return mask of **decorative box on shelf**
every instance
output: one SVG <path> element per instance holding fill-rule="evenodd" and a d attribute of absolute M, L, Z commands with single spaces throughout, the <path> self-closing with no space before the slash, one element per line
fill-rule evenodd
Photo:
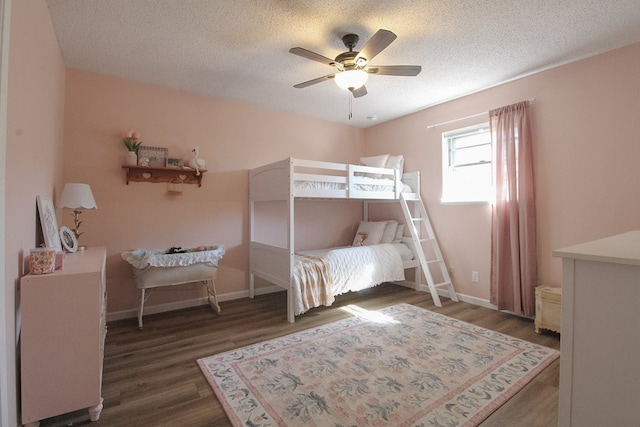
<path fill-rule="evenodd" d="M 559 287 L 555 287 L 547 285 L 542 285 L 535 288 L 536 313 L 535 320 L 535 332 L 539 334 L 541 329 L 545 329 L 560 333 L 561 331 L 561 307 L 562 289 Z"/>
<path fill-rule="evenodd" d="M 177 179 L 186 184 L 197 184 L 201 188 L 203 175 L 208 170 L 200 168 L 199 172 L 192 168 L 159 167 L 123 165 L 122 167 L 126 170 L 126 184 L 128 185 L 130 181 L 135 182 L 168 183 Z"/>
<path fill-rule="evenodd" d="M 140 146 L 137 153 L 138 161 L 139 163 L 144 158 L 147 166 L 154 167 L 166 167 L 166 160 L 168 156 L 168 149 L 161 147 Z"/>

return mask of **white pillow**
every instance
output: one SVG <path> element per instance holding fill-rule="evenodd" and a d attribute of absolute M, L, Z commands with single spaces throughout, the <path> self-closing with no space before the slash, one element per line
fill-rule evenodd
<path fill-rule="evenodd" d="M 353 246 L 368 245 L 379 244 L 382 238 L 387 222 L 383 221 L 377 222 L 361 221 L 360 223 L 353 242 Z"/>
<path fill-rule="evenodd" d="M 372 167 L 385 168 L 389 157 L 389 153 L 384 155 L 375 156 L 369 157 L 364 157 L 360 158 L 361 165 L 368 166 Z M 373 174 L 367 173 L 363 175 L 373 178 L 380 178 L 383 176 L 380 174 Z"/>
<path fill-rule="evenodd" d="M 404 236 L 404 232 L 405 224 L 398 224 L 396 230 L 395 235 L 393 241 L 393 243 L 401 243 Z"/>
<path fill-rule="evenodd" d="M 400 174 L 400 179 L 402 179 L 403 173 L 404 159 L 403 155 L 399 155 L 395 156 L 393 155 L 389 155 L 388 158 L 387 162 L 385 167 L 387 168 L 399 170 Z"/>
<path fill-rule="evenodd" d="M 400 255 L 401 260 L 404 262 L 410 261 L 416 258 L 415 257 L 415 256 L 411 249 L 406 245 L 402 243 L 393 243 L 394 246 Z"/>
<path fill-rule="evenodd" d="M 402 238 L 402 243 L 403 243 L 410 248 L 413 253 L 416 254 L 416 248 L 411 237 L 406 237 L 406 236 Z"/>
<path fill-rule="evenodd" d="M 388 220 L 386 224 L 380 243 L 392 243 L 394 239 L 396 232 L 398 224 L 397 221 L 393 220 Z"/>
<path fill-rule="evenodd" d="M 375 156 L 369 157 L 364 157 L 360 158 L 360 161 L 362 165 L 366 165 L 367 166 L 383 168 L 386 167 L 387 162 L 389 157 L 389 153 L 384 155 Z"/>

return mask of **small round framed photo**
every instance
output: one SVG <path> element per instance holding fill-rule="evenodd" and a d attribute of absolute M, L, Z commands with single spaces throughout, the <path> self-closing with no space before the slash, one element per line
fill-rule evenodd
<path fill-rule="evenodd" d="M 74 253 L 78 250 L 78 242 L 76 238 L 74 233 L 66 226 L 62 226 L 59 231 L 60 238 L 62 245 L 67 252 Z"/>

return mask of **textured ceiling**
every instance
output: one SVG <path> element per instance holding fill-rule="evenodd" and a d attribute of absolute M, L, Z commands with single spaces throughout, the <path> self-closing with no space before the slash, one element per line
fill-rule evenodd
<path fill-rule="evenodd" d="M 436 104 L 542 70 L 640 41 L 640 6 L 636 0 L 321 0 L 47 0 L 51 17 L 66 66 L 136 81 L 249 103 L 359 127 L 366 127 L 411 113 Z M 370 76 L 367 85 L 368 95 L 353 100 L 353 118 L 349 119 L 349 93 L 340 89 L 331 80 L 302 89 L 292 88 L 295 84 L 332 73 L 334 68 L 288 53 L 291 47 L 299 46 L 332 58 L 346 50 L 340 38 L 350 32 L 360 36 L 359 49 L 380 27 L 393 31 L 399 38 L 371 61 L 370 65 L 422 65 L 422 72 L 416 77 Z"/>

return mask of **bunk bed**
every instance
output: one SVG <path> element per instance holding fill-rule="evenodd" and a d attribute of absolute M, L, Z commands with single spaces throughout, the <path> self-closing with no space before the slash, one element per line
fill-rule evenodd
<path fill-rule="evenodd" d="M 403 162 L 401 156 L 396 156 L 395 167 L 382 167 L 314 161 L 290 158 L 250 170 L 249 178 L 250 208 L 250 261 L 249 294 L 252 299 L 255 294 L 255 277 L 259 277 L 287 290 L 287 317 L 289 322 L 294 322 L 295 317 L 308 307 L 300 307 L 300 300 L 308 290 L 303 289 L 309 280 L 313 281 L 326 274 L 326 269 L 331 267 L 331 259 L 343 258 L 342 265 L 346 263 L 347 252 L 373 251 L 373 246 L 338 248 L 331 251 L 315 251 L 296 253 L 294 241 L 295 226 L 294 221 L 295 200 L 304 199 L 352 199 L 365 201 L 365 205 L 373 201 L 420 200 L 420 172 L 402 173 Z M 257 229 L 262 226 L 256 217 L 256 206 L 261 202 L 283 202 L 286 207 L 286 242 L 282 245 L 263 242 L 257 236 Z M 404 237 L 403 244 L 409 243 L 412 256 L 400 260 L 403 276 L 405 268 L 415 268 L 416 290 L 422 290 L 420 279 L 423 268 L 415 243 L 420 241 Z M 368 286 L 373 286 L 384 281 L 395 281 L 405 279 L 394 273 L 386 277 L 382 276 L 372 279 Z M 315 294 L 312 306 L 329 305 L 332 301 L 331 295 L 324 300 Z M 362 283 L 357 283 L 354 289 L 341 289 L 339 293 L 366 288 Z M 385 243 L 383 249 L 374 249 L 390 253 L 397 252 Z M 356 261 L 352 264 L 356 268 L 360 263 Z M 365 208 L 364 213 L 366 221 L 368 213 Z M 386 266 L 385 271 L 394 270 Z M 438 299 L 435 304 L 441 305 Z M 409 219 L 410 215 L 404 214 Z"/>

